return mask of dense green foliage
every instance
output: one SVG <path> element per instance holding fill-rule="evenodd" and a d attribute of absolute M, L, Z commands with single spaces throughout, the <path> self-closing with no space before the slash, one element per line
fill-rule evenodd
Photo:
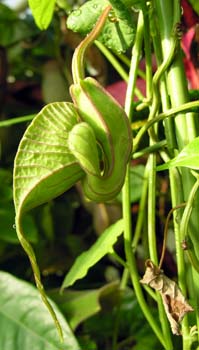
<path fill-rule="evenodd" d="M 13 9 L 0 3 L 0 81 L 2 88 L 0 92 L 0 136 L 1 140 L 0 199 L 0 348 L 8 350 L 25 350 L 29 348 L 45 350 L 122 350 L 175 349 L 192 350 L 198 348 L 199 262 L 198 219 L 199 197 L 198 157 L 199 153 L 198 92 L 189 93 L 181 52 L 180 1 L 150 0 L 110 0 L 96 1 L 30 0 Z M 117 81 L 120 76 L 128 83 L 123 107 L 103 88 Z M 145 261 L 152 261 L 156 274 L 148 277 L 148 287 L 139 283 L 145 268 Z M 156 292 L 153 284 L 157 276 L 162 276 L 162 262 L 165 273 L 165 285 Z M 179 329 L 180 336 L 172 335 L 173 319 Z M 178 286 L 187 300 L 177 294 L 177 286 L 173 293 L 172 285 Z M 143 94 L 135 84 L 141 81 L 144 86 Z M 195 310 L 186 316 L 185 305 L 188 311 Z M 143 59 L 142 70 L 137 68 Z M 136 94 L 140 102 L 133 102 Z M 152 57 L 157 61 L 154 68 Z M 193 4 L 196 13 L 199 8 Z"/>

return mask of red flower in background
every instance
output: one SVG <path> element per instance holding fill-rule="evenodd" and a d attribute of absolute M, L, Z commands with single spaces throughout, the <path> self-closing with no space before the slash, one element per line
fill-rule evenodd
<path fill-rule="evenodd" d="M 191 89 L 199 89 L 199 17 L 194 11 L 190 3 L 186 0 L 181 0 L 182 12 L 182 16 L 181 20 L 184 34 L 183 35 L 181 43 L 184 54 L 184 62 L 185 70 L 190 90 Z M 121 105 L 124 105 L 125 96 L 127 84 L 123 81 L 119 81 L 108 86 L 107 85 L 107 90 L 116 98 Z M 145 81 L 139 77 L 137 81 L 137 86 L 144 95 L 145 93 Z"/>
<path fill-rule="evenodd" d="M 185 69 L 187 78 L 189 83 L 189 87 L 192 89 L 199 89 L 199 17 L 194 11 L 192 7 L 187 0 L 182 0 L 181 3 L 183 9 L 182 22 L 185 32 L 182 39 L 182 48 L 185 54 L 184 61 Z"/>

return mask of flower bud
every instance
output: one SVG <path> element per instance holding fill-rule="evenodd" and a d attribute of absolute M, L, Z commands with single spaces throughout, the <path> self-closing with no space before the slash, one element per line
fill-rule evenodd
<path fill-rule="evenodd" d="M 83 188 L 86 196 L 90 199 L 97 202 L 110 200 L 116 196 L 121 189 L 124 182 L 127 164 L 131 153 L 132 143 L 131 129 L 129 121 L 123 109 L 112 96 L 107 93 L 100 85 L 99 83 L 92 78 L 87 78 L 71 86 L 70 91 L 74 104 L 82 121 L 88 124 L 92 129 L 94 133 L 98 147 L 100 150 L 102 155 L 101 166 L 101 173 L 94 175 L 86 170 L 87 175 L 83 180 Z"/>

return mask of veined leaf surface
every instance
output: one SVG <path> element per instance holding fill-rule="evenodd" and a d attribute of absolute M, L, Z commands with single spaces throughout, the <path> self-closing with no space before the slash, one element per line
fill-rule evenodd
<path fill-rule="evenodd" d="M 67 145 L 68 133 L 78 121 L 78 116 L 74 107 L 71 103 L 61 102 L 48 104 L 35 118 L 27 129 L 20 143 L 15 160 L 14 173 L 14 199 L 16 212 L 21 214 L 26 211 L 52 199 L 63 193 L 80 179 L 84 174 L 77 162 L 75 158 L 71 153 Z"/>
<path fill-rule="evenodd" d="M 18 238 L 29 258 L 33 269 L 36 284 L 44 302 L 51 315 L 60 337 L 60 341 L 63 337 L 63 332 L 54 310 L 48 301 L 43 287 L 41 281 L 39 270 L 34 252 L 23 232 L 23 222 L 24 212 L 31 209 L 56 197 L 65 191 L 78 181 L 84 174 L 68 147 L 68 134 L 73 127 L 79 121 L 79 117 L 74 106 L 71 103 L 59 102 L 47 105 L 35 118 L 27 129 L 20 143 L 17 154 L 15 158 L 14 171 L 14 200 L 16 215 L 15 221 Z"/>
<path fill-rule="evenodd" d="M 81 350 L 75 338 L 66 321 L 54 303 L 52 303 L 64 331 L 64 343 L 60 344 L 57 333 L 50 315 L 42 302 L 38 290 L 30 284 L 20 280 L 5 272 L 0 272 L 0 349 L 11 350 L 26 350 L 30 349 L 39 350 Z"/>
<path fill-rule="evenodd" d="M 104 0 L 91 0 L 82 5 L 80 8 L 72 12 L 69 16 L 67 20 L 67 24 L 68 28 L 75 32 L 79 32 L 83 34 L 89 33 L 92 29 L 105 7 L 111 4 L 113 8 L 98 39 L 103 43 L 109 48 L 114 51 L 121 52 L 125 52 L 132 44 L 134 39 L 135 31 L 135 21 L 132 15 L 130 10 L 124 5 L 122 1 L 116 0 L 112 1 Z"/>

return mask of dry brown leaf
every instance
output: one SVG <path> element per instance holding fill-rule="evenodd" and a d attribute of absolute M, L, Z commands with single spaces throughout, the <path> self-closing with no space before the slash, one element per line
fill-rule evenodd
<path fill-rule="evenodd" d="M 187 312 L 193 311 L 193 309 L 186 300 L 177 284 L 166 276 L 164 275 L 163 271 L 153 264 L 152 260 L 146 260 L 146 269 L 145 273 L 143 277 L 140 281 L 142 284 L 146 284 L 160 293 L 163 301 L 164 308 L 172 330 L 173 334 L 179 335 L 181 334 L 180 329 L 180 323 Z"/>

